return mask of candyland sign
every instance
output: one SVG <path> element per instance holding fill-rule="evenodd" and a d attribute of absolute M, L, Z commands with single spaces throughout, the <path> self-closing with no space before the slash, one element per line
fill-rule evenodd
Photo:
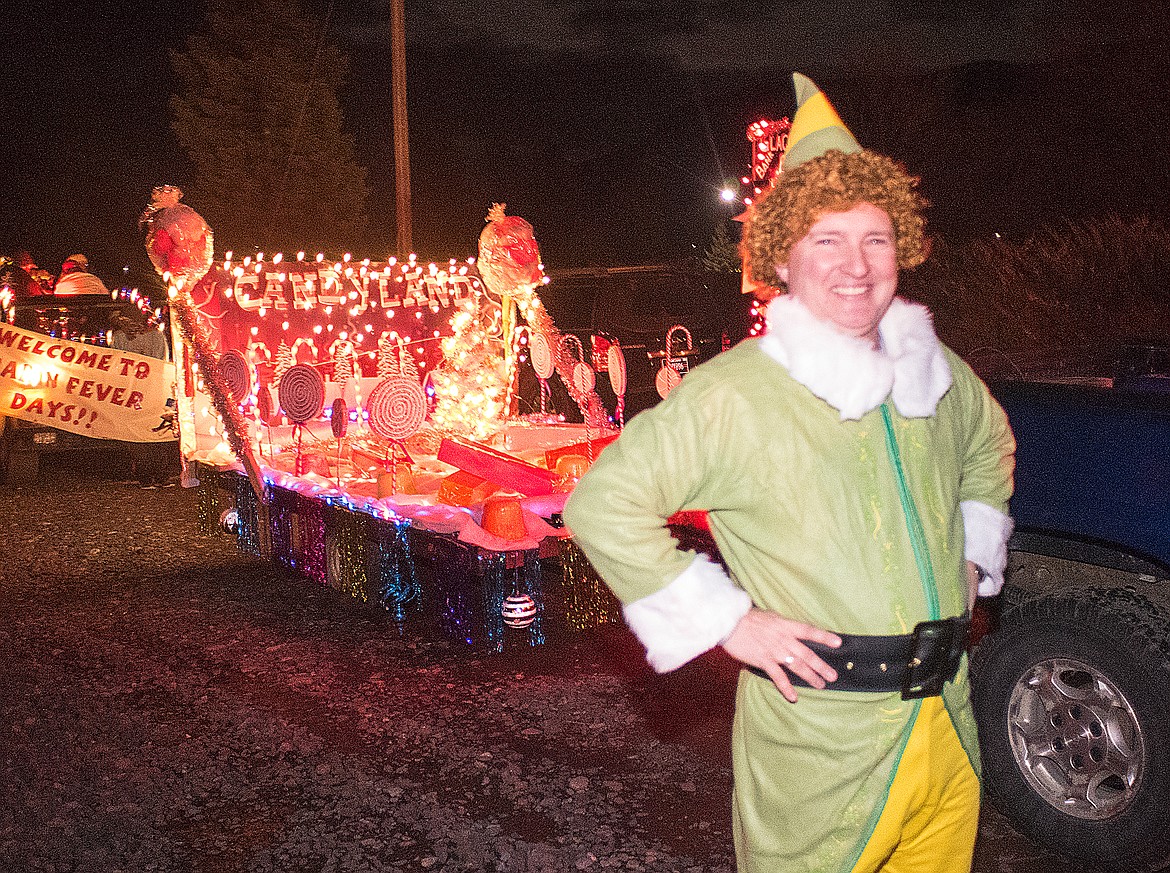
<path fill-rule="evenodd" d="M 473 265 L 452 263 L 443 268 L 411 261 L 379 264 L 317 261 L 220 263 L 194 289 L 194 302 L 220 350 L 233 349 L 249 352 L 257 365 L 273 360 L 280 344 L 294 348 L 297 361 L 320 364 L 332 360 L 338 345 L 349 344 L 371 367 L 383 339 L 408 345 L 424 369 L 439 363 L 438 338 L 449 335 L 452 309 L 482 293 L 482 285 Z"/>

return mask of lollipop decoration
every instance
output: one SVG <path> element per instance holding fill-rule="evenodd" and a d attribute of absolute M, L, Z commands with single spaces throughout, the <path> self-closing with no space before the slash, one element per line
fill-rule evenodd
<path fill-rule="evenodd" d="M 226 390 L 231 399 L 238 404 L 243 402 L 250 394 L 252 389 L 252 380 L 251 367 L 243 354 L 235 350 L 229 350 L 221 354 L 219 361 L 219 371 Z"/>
<path fill-rule="evenodd" d="M 337 444 L 337 477 L 340 486 L 342 442 L 348 430 L 349 418 L 349 410 L 343 398 L 336 398 L 333 403 L 331 409 L 331 430 Z"/>
<path fill-rule="evenodd" d="M 370 429 L 390 442 L 390 452 L 386 460 L 392 475 L 392 490 L 397 490 L 397 466 L 400 456 L 408 463 L 413 462 L 405 448 L 404 441 L 419 431 L 426 417 L 427 404 L 425 391 L 417 381 L 407 376 L 389 376 L 378 383 L 371 392 L 367 402 Z"/>
<path fill-rule="evenodd" d="M 177 186 L 165 185 L 153 188 L 151 202 L 140 216 L 139 225 L 146 228 L 145 244 L 149 258 L 159 274 L 181 282 L 189 291 L 206 274 L 213 260 L 213 232 L 198 212 L 178 202 L 184 194 Z"/>
<path fill-rule="evenodd" d="M 305 472 L 302 451 L 302 440 L 305 423 L 320 416 L 324 406 L 325 386 L 323 377 L 309 364 L 295 364 L 286 371 L 278 387 L 278 396 L 281 408 L 293 424 L 297 441 L 295 473 L 300 476 Z"/>
<path fill-rule="evenodd" d="M 540 254 L 532 225 L 521 217 L 505 215 L 506 203 L 493 203 L 486 218 L 487 224 L 480 236 L 478 262 L 480 273 L 489 289 L 502 297 L 513 289 L 540 284 L 543 278 Z"/>
<path fill-rule="evenodd" d="M 551 396 L 548 382 L 555 370 L 555 364 L 547 336 L 543 333 L 534 331 L 531 335 L 530 344 L 530 353 L 533 366 L 539 381 L 540 391 L 541 415 L 547 414 L 547 399 Z"/>
<path fill-rule="evenodd" d="M 500 335 L 503 340 L 505 390 L 504 415 L 506 419 L 512 407 L 515 378 L 517 371 L 512 340 L 516 323 L 516 299 L 518 294 L 529 292 L 544 281 L 544 272 L 539 250 L 531 224 L 519 217 L 505 215 L 506 203 L 493 203 L 485 218 L 486 224 L 479 238 L 477 265 L 486 290 L 498 300 L 500 315 Z"/>
<path fill-rule="evenodd" d="M 259 468 L 246 435 L 247 431 L 237 405 L 230 398 L 205 328 L 200 325 L 197 308 L 192 297 L 192 290 L 210 269 L 213 257 L 213 235 L 211 229 L 196 211 L 179 203 L 183 192 L 175 186 L 166 185 L 153 188 L 150 202 L 139 218 L 139 228 L 146 230 L 145 247 L 152 263 L 168 285 L 168 295 L 179 330 L 191 350 L 210 394 L 213 405 L 223 424 L 224 434 L 232 451 L 244 467 L 258 500 L 265 501 L 265 491 Z"/>
<path fill-rule="evenodd" d="M 323 377 L 309 364 L 296 364 L 286 371 L 278 387 L 278 397 L 281 409 L 293 424 L 301 425 L 321 415 L 324 407 L 325 386 Z"/>
<path fill-rule="evenodd" d="M 662 366 L 656 375 L 655 382 L 656 389 L 661 398 L 665 399 L 669 394 L 681 381 L 681 377 L 677 371 L 664 360 Z"/>
<path fill-rule="evenodd" d="M 576 399 L 581 410 L 585 428 L 588 461 L 591 465 L 594 459 L 591 432 L 591 420 L 589 400 L 598 396 L 594 390 L 596 377 L 592 368 L 585 360 L 584 346 L 577 335 L 567 334 L 562 337 L 558 350 L 558 358 L 576 361 L 571 370 L 570 394 Z"/>
<path fill-rule="evenodd" d="M 570 378 L 566 383 L 572 387 L 571 394 L 576 398 L 585 398 L 592 394 L 595 386 L 595 374 L 585 359 L 584 347 L 579 337 L 572 334 L 562 335 L 558 350 L 558 356 L 574 362 L 570 370 Z M 583 417 L 588 418 L 588 411 L 583 399 L 578 401 Z"/>
<path fill-rule="evenodd" d="M 608 373 L 611 387 L 617 399 L 615 414 L 619 427 L 624 426 L 624 408 L 627 377 L 625 356 L 619 343 L 614 341 L 607 350 Z"/>
<path fill-rule="evenodd" d="M 517 306 L 532 332 L 534 367 L 537 359 L 536 336 L 543 336 L 549 349 L 554 350 L 551 369 L 545 370 L 550 378 L 553 368 L 560 376 L 572 398 L 582 410 L 587 424 L 597 427 L 605 425 L 606 413 L 598 395 L 592 390 L 580 391 L 573 376 L 576 365 L 584 361 L 582 353 L 575 358 L 563 347 L 562 336 L 536 293 L 537 287 L 546 281 L 539 251 L 529 223 L 515 216 L 505 216 L 503 204 L 494 204 L 487 217 L 489 223 L 480 236 L 478 267 L 486 289 L 501 301 L 504 313 L 504 332 L 506 355 L 512 349 L 510 338 L 515 316 L 513 310 Z M 515 368 L 508 360 L 508 391 L 511 396 Z"/>

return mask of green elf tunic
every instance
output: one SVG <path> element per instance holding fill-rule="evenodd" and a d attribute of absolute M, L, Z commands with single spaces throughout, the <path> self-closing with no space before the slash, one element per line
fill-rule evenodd
<path fill-rule="evenodd" d="M 1014 444 L 1005 415 L 974 372 L 936 338 L 928 311 L 897 298 L 880 324 L 880 348 L 840 333 L 786 295 L 769 305 L 769 331 L 761 340 L 748 340 L 696 369 L 658 406 L 635 417 L 580 481 L 565 508 L 564 518 L 588 558 L 624 604 L 624 614 L 657 671 L 672 670 L 723 641 L 753 605 L 842 634 L 906 634 L 920 621 L 963 614 L 968 600 L 964 558 L 975 561 L 986 573 L 980 594 L 997 593 L 1006 561 Z M 799 702 L 789 705 L 770 681 L 742 671 L 733 734 L 735 848 L 741 871 L 851 871 L 873 829 L 921 703 L 890 694 L 799 688 Z M 935 586 L 924 585 L 917 568 L 889 452 L 883 408 L 891 421 L 908 487 L 924 529 Z M 731 575 L 701 555 L 680 550 L 665 526 L 666 518 L 683 509 L 708 510 L 711 530 Z M 976 773 L 980 763 L 965 663 L 942 697 Z"/>

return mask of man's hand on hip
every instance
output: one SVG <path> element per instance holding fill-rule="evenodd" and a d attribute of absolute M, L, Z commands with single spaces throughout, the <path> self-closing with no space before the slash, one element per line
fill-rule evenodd
<path fill-rule="evenodd" d="M 744 663 L 762 670 L 767 673 L 783 696 L 790 702 L 795 703 L 798 697 L 786 671 L 790 671 L 815 688 L 824 688 L 827 683 L 837 680 L 837 673 L 802 641 L 811 641 L 835 648 L 841 645 L 841 639 L 831 632 L 800 622 L 784 618 L 777 613 L 753 607 L 739 622 L 722 645 L 731 656 Z"/>

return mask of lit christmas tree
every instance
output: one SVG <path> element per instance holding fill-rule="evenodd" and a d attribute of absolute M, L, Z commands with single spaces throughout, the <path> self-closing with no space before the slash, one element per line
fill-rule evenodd
<path fill-rule="evenodd" d="M 355 376 L 354 362 L 355 364 L 356 350 L 351 342 L 340 342 L 335 345 L 333 356 L 334 369 L 333 376 L 334 381 L 340 384 L 343 388 L 348 381 Z"/>
<path fill-rule="evenodd" d="M 504 424 L 505 402 L 509 376 L 500 338 L 492 332 L 492 322 L 499 318 L 490 311 L 499 307 L 481 295 L 464 302 L 451 319 L 453 335 L 442 340 L 443 364 L 433 374 L 436 404 L 431 420 L 435 428 L 442 432 L 483 440 L 495 433 Z"/>
<path fill-rule="evenodd" d="M 286 372 L 292 367 L 295 362 L 291 347 L 281 340 L 277 352 L 276 359 L 274 365 L 274 372 L 272 385 L 275 388 L 279 387 L 280 382 Z"/>
<path fill-rule="evenodd" d="M 394 341 L 387 335 L 383 335 L 378 342 L 377 375 L 381 379 L 400 374 L 400 368 Z"/>

